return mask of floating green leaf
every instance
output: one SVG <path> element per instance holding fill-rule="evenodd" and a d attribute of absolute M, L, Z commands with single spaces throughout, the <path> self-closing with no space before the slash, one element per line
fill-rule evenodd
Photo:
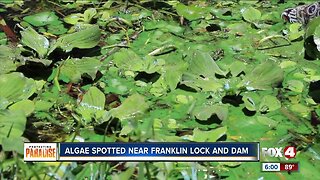
<path fill-rule="evenodd" d="M 260 102 L 260 98 L 261 98 L 257 93 L 251 92 L 246 92 L 245 94 L 244 92 L 242 99 L 244 102 L 245 107 L 249 110 L 252 111 L 256 111 Z"/>
<path fill-rule="evenodd" d="M 120 119 L 121 120 L 127 119 L 129 118 L 133 118 L 138 115 L 141 114 L 143 114 L 149 107 L 149 105 L 147 101 L 146 103 L 144 96 L 137 94 L 136 94 L 129 96 L 122 104 L 122 105 L 118 107 L 111 110 L 111 112 L 112 116 Z"/>
<path fill-rule="evenodd" d="M 289 40 L 285 37 L 281 35 L 271 35 L 273 36 L 269 36 L 265 37 L 259 41 L 257 49 L 262 50 L 276 48 L 290 45 L 291 44 Z"/>
<path fill-rule="evenodd" d="M 42 58 L 46 56 L 49 47 L 49 43 L 48 39 L 44 37 L 44 36 L 37 33 L 33 28 L 29 27 L 27 28 L 21 32 L 22 39 L 21 40 L 22 44 L 23 44 L 34 50 L 38 53 L 39 57 Z"/>
<path fill-rule="evenodd" d="M 69 52 L 74 48 L 86 49 L 87 48 L 92 48 L 94 47 L 99 43 L 101 34 L 99 27 L 100 26 L 94 25 L 80 31 L 62 36 L 59 38 L 58 39 L 55 45 L 50 49 L 50 54 L 55 48 L 60 47 L 64 50 L 64 51 Z"/>
<path fill-rule="evenodd" d="M 283 72 L 281 68 L 276 64 L 272 62 L 265 62 L 263 63 L 258 65 L 251 71 L 246 75 L 240 84 L 238 84 L 238 87 L 245 87 L 249 90 L 253 90 L 255 89 L 262 90 L 271 89 L 279 84 L 283 79 Z"/>
<path fill-rule="evenodd" d="M 208 131 L 203 131 L 197 128 L 196 127 L 193 131 L 193 141 L 198 142 L 215 142 L 224 135 L 225 135 L 227 131 L 227 127 L 222 127 Z"/>
<path fill-rule="evenodd" d="M 105 101 L 105 95 L 96 87 L 90 87 L 88 91 L 84 95 L 79 107 L 77 108 L 77 112 L 82 115 L 82 117 L 85 121 L 86 123 L 91 121 L 93 118 L 97 120 L 104 117 L 103 116 L 106 114 L 106 111 L 104 111 Z"/>
<path fill-rule="evenodd" d="M 26 119 L 25 115 L 23 111 L 5 110 L 0 110 L 0 144 L 2 144 L 3 138 L 20 138 L 23 133 L 25 129 L 26 123 Z"/>
<path fill-rule="evenodd" d="M 53 105 L 54 103 L 46 101 L 40 100 L 38 101 L 36 101 L 34 107 L 36 111 L 49 111 L 49 110 Z"/>
<path fill-rule="evenodd" d="M 196 89 L 200 89 L 204 91 L 216 91 L 224 86 L 223 85 L 221 81 L 214 76 L 217 74 L 221 75 L 225 75 L 227 73 L 223 71 L 222 71 L 209 54 L 205 52 L 196 51 L 196 52 L 191 55 L 189 67 L 186 73 L 185 72 L 182 78 L 182 83 L 186 84 L 186 85 Z"/>
<path fill-rule="evenodd" d="M 3 45 L 1 45 L 0 48 L 0 58 L 2 61 L 0 68 L 0 75 L 3 74 L 8 73 L 8 72 L 16 70 L 16 65 L 14 63 L 14 59 L 16 55 L 15 51 L 13 49 Z"/>
<path fill-rule="evenodd" d="M 23 20 L 29 23 L 34 26 L 44 26 L 53 23 L 57 21 L 59 21 L 59 17 L 54 14 L 56 13 L 52 12 L 43 12 L 39 13 L 24 17 Z"/>
<path fill-rule="evenodd" d="M 129 49 L 122 49 L 114 55 L 114 62 L 117 66 L 118 67 L 126 70 L 137 71 L 142 71 L 147 68 L 144 65 L 145 62 L 144 62 L 140 56 L 139 56 L 133 51 Z"/>
<path fill-rule="evenodd" d="M 84 22 L 89 23 L 90 23 L 90 22 L 92 19 L 97 13 L 96 9 L 94 8 L 90 8 L 86 10 L 85 11 L 83 15 L 84 21 Z"/>
<path fill-rule="evenodd" d="M 261 102 L 259 106 L 259 111 L 264 112 L 268 112 L 276 110 L 280 108 L 281 108 L 281 104 L 279 100 L 274 96 L 268 95 L 264 96 L 261 100 Z"/>
<path fill-rule="evenodd" d="M 16 111 L 20 110 L 24 112 L 26 116 L 28 116 L 34 111 L 35 107 L 34 103 L 30 100 L 21 100 L 14 104 L 9 107 L 10 110 L 16 110 Z"/>
<path fill-rule="evenodd" d="M 193 115 L 198 119 L 204 121 L 204 120 L 208 120 L 211 116 L 215 114 L 221 120 L 226 120 L 228 117 L 228 108 L 226 105 L 222 105 L 216 104 L 214 105 L 209 106 L 209 105 L 200 106 L 194 107 L 196 108 L 192 111 L 192 115 Z"/>
<path fill-rule="evenodd" d="M 302 82 L 298 80 L 289 80 L 287 83 L 287 88 L 294 92 L 296 92 L 300 93 L 304 90 L 304 86 L 303 82 Z"/>
<path fill-rule="evenodd" d="M 198 7 L 194 5 L 187 6 L 181 3 L 178 3 L 176 7 L 177 13 L 181 16 L 182 16 L 191 21 L 194 20 L 198 19 L 204 16 L 205 10 L 204 8 Z"/>
<path fill-rule="evenodd" d="M 75 59 L 68 59 L 61 65 L 60 70 L 59 78 L 67 82 L 77 82 L 81 79 L 81 75 L 86 74 L 87 74 L 93 79 L 94 79 L 98 70 L 101 65 L 101 63 L 98 59 L 94 58 L 91 58 L 87 57 L 89 58 Z"/>
<path fill-rule="evenodd" d="M 175 89 L 176 88 L 178 83 L 181 81 L 183 73 L 186 71 L 188 66 L 187 63 L 180 61 L 175 62 L 177 63 L 167 63 L 167 64 L 163 66 L 162 70 L 164 70 L 161 72 L 164 80 L 170 89 L 171 91 Z"/>
<path fill-rule="evenodd" d="M 298 23 L 294 23 L 290 25 L 289 29 L 290 31 L 288 35 L 289 40 L 293 41 L 294 40 L 298 39 L 304 35 L 304 31 L 302 30 L 300 30 L 300 29 L 302 25 Z"/>
<path fill-rule="evenodd" d="M 69 24 L 75 25 L 76 24 L 81 20 L 83 19 L 83 14 L 79 13 L 74 13 L 76 14 L 71 14 L 65 17 L 64 16 L 64 21 Z"/>
<path fill-rule="evenodd" d="M 105 97 L 103 93 L 96 87 L 91 87 L 83 97 L 82 102 L 81 100 L 80 106 L 87 107 L 87 108 L 91 108 L 99 110 L 103 110 L 105 105 Z"/>
<path fill-rule="evenodd" d="M 248 22 L 255 23 L 261 19 L 261 12 L 258 10 L 252 7 L 249 7 L 242 10 L 242 15 L 244 19 Z"/>
<path fill-rule="evenodd" d="M 1 143 L 4 151 L 14 151 L 19 153 L 20 154 L 24 154 L 24 142 L 22 137 L 11 137 L 5 138 L 7 137 L 3 138 L 2 139 L 2 143 Z"/>
<path fill-rule="evenodd" d="M 34 80 L 27 78 L 24 77 L 22 73 L 13 72 L 15 73 L 0 75 L 0 96 L 2 99 L 2 101 L 5 100 L 7 101 L 7 105 L 13 102 L 15 102 L 29 98 L 30 96 L 36 92 L 37 88 L 36 82 Z"/>

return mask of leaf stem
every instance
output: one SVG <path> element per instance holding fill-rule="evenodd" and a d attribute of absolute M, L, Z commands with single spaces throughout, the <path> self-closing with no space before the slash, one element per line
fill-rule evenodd
<path fill-rule="evenodd" d="M 153 56 L 163 54 L 161 53 L 168 52 L 174 50 L 178 49 L 177 48 L 176 46 L 172 45 L 166 45 L 164 46 L 163 46 L 159 48 L 156 49 L 148 54 L 149 55 Z"/>

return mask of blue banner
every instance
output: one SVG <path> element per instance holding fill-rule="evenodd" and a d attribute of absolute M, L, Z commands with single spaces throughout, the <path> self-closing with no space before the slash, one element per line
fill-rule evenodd
<path fill-rule="evenodd" d="M 71 161 L 75 160 L 80 161 L 259 161 L 259 143 L 236 143 L 232 142 L 220 143 L 179 143 L 120 143 L 91 143 L 59 143 L 59 160 L 64 161 Z"/>

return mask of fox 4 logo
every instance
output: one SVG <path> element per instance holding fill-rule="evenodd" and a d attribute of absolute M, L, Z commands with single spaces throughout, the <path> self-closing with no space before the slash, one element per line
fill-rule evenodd
<path fill-rule="evenodd" d="M 279 158 L 283 157 L 283 155 L 288 159 L 295 158 L 297 152 L 295 147 L 293 146 L 286 146 L 284 149 L 282 147 L 268 148 L 262 148 L 262 155 L 264 156 L 275 157 L 279 157 Z M 283 153 L 282 154 L 282 149 L 283 149 Z"/>

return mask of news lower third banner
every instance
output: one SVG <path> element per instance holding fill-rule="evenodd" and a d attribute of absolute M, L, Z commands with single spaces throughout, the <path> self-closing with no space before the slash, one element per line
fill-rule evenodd
<path fill-rule="evenodd" d="M 152 142 L 145 143 L 86 143 L 24 143 L 24 160 L 27 161 L 259 161 L 259 143 L 254 142 L 250 143 L 235 143 L 233 142 L 217 143 L 150 143 Z"/>

